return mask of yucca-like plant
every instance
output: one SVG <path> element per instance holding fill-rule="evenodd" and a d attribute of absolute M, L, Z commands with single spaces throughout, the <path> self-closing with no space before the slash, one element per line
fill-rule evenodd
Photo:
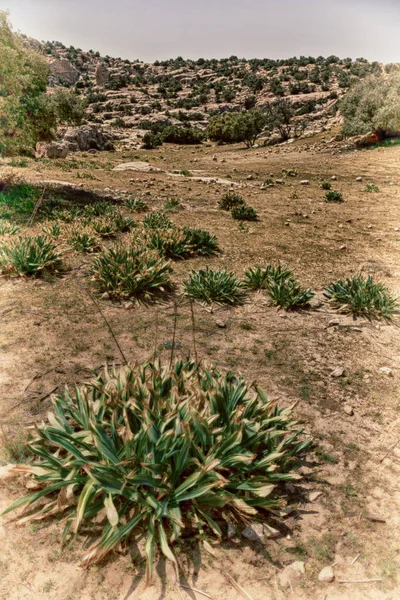
<path fill-rule="evenodd" d="M 16 238 L 11 238 L 0 246 L 0 270 L 2 274 L 7 276 L 24 275 L 35 277 L 45 270 L 55 270 L 60 263 L 60 254 L 51 240 L 45 236 L 19 236 Z"/>
<path fill-rule="evenodd" d="M 207 256 L 215 254 L 219 252 L 218 240 L 216 236 L 211 234 L 207 231 L 199 228 L 183 227 L 183 232 L 187 243 L 191 249 L 191 252 L 196 255 Z"/>
<path fill-rule="evenodd" d="M 11 223 L 1 220 L 0 221 L 0 235 L 13 235 L 17 234 L 20 230 L 21 229 L 17 226 Z"/>
<path fill-rule="evenodd" d="M 257 290 L 266 289 L 274 282 L 278 282 L 284 279 L 288 279 L 292 276 L 293 272 L 279 263 L 277 265 L 269 264 L 264 267 L 258 265 L 245 271 L 245 277 L 243 282 L 245 287 L 250 289 Z"/>
<path fill-rule="evenodd" d="M 245 205 L 244 199 L 238 194 L 232 191 L 229 191 L 223 195 L 221 199 L 218 203 L 219 208 L 223 210 L 230 211 L 234 208 L 240 206 Z"/>
<path fill-rule="evenodd" d="M 68 242 L 75 251 L 80 252 L 90 253 L 100 249 L 99 239 L 93 232 L 90 228 L 82 225 L 77 225 L 69 230 L 67 240 L 68 238 Z"/>
<path fill-rule="evenodd" d="M 143 224 L 144 227 L 150 229 L 167 229 L 172 228 L 175 226 L 165 213 L 159 211 L 155 211 L 150 213 L 144 217 Z"/>
<path fill-rule="evenodd" d="M 332 283 L 325 288 L 324 294 L 333 305 L 343 312 L 350 312 L 355 315 L 362 315 L 370 318 L 381 317 L 391 319 L 395 313 L 399 311 L 400 307 L 398 300 L 383 283 L 375 283 L 372 276 L 365 278 L 361 275 L 347 279 L 344 281 L 340 280 L 335 283 Z"/>
<path fill-rule="evenodd" d="M 241 206 L 234 207 L 231 211 L 232 218 L 236 220 L 245 221 L 254 221 L 258 220 L 258 214 L 256 210 L 252 207 L 248 205 L 239 205 Z"/>
<path fill-rule="evenodd" d="M 125 204 L 127 208 L 135 212 L 145 212 L 149 210 L 149 206 L 143 201 L 139 199 L 131 198 L 130 198 L 126 200 Z"/>
<path fill-rule="evenodd" d="M 314 292 L 310 289 L 302 289 L 297 281 L 293 276 L 290 276 L 279 280 L 272 280 L 267 287 L 267 292 L 269 295 L 273 304 L 286 309 L 287 310 L 293 310 L 298 308 L 307 307 L 314 296 Z"/>
<path fill-rule="evenodd" d="M 331 183 L 327 181 L 323 181 L 321 185 L 321 189 L 328 191 L 331 190 Z"/>
<path fill-rule="evenodd" d="M 168 212 L 172 212 L 178 210 L 182 208 L 182 204 L 180 200 L 177 198 L 170 198 L 165 202 L 162 209 Z"/>
<path fill-rule="evenodd" d="M 56 222 L 50 222 L 44 223 L 41 227 L 42 230 L 45 235 L 51 238 L 58 238 L 61 234 L 61 227 L 59 221 L 54 221 Z"/>
<path fill-rule="evenodd" d="M 96 286 L 103 292 L 108 292 L 110 296 L 126 298 L 142 295 L 147 298 L 152 294 L 163 291 L 171 287 L 170 274 L 172 270 L 169 262 L 156 251 L 142 248 L 135 245 L 127 247 L 120 245 L 103 251 L 96 257 L 92 268 L 92 272 Z"/>
<path fill-rule="evenodd" d="M 112 237 L 119 233 L 126 232 L 137 225 L 135 221 L 129 217 L 125 217 L 120 211 L 116 211 L 110 215 L 84 221 L 84 224 L 91 226 L 96 233 L 102 237 Z"/>
<path fill-rule="evenodd" d="M 342 193 L 334 190 L 333 190 L 326 192 L 325 198 L 326 202 L 335 203 L 339 203 L 343 202 L 343 197 Z"/>
<path fill-rule="evenodd" d="M 145 539 L 146 583 L 150 583 L 155 555 L 158 550 L 179 569 L 172 545 L 185 531 L 207 544 L 206 535 L 222 538 L 223 515 L 226 519 L 231 514 L 245 522 L 282 506 L 278 487 L 284 482 L 300 479 L 291 469 L 294 460 L 309 447 L 311 440 L 304 439 L 302 430 L 292 416 L 292 408 L 279 408 L 275 402 L 268 401 L 261 389 L 250 389 L 242 378 L 230 373 L 223 375 L 214 370 L 208 370 L 192 362 L 177 361 L 171 368 L 148 364 L 105 372 L 91 383 L 53 398 L 53 411 L 48 414 L 48 421 L 37 427 L 36 436 L 30 441 L 29 449 L 36 458 L 33 463 L 17 466 L 16 471 L 33 476 L 40 489 L 20 498 L 4 511 L 3 515 L 23 506 L 30 512 L 19 518 L 19 524 L 63 516 L 62 544 L 83 529 L 89 529 L 99 537 L 88 549 L 82 560 L 84 566 L 98 562 L 112 550 L 133 540 Z"/>
<path fill-rule="evenodd" d="M 187 258 L 190 254 L 190 248 L 186 240 L 186 237 L 180 229 L 176 228 L 169 229 L 150 229 L 147 238 L 147 244 L 148 248 L 155 250 L 161 255 L 169 259 L 182 259 Z"/>
<path fill-rule="evenodd" d="M 100 201 L 92 204 L 89 204 L 84 207 L 84 215 L 91 217 L 106 216 L 112 216 L 116 211 L 116 206 L 106 201 Z"/>
<path fill-rule="evenodd" d="M 204 269 L 190 271 L 189 279 L 183 282 L 184 291 L 188 297 L 202 300 L 205 304 L 212 304 L 213 302 L 221 304 L 237 305 L 243 303 L 246 293 L 242 283 L 238 279 L 235 273 L 225 270 L 211 269 L 207 267 Z"/>

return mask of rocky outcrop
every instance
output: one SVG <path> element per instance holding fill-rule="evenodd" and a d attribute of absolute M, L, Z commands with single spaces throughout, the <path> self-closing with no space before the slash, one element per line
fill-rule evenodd
<path fill-rule="evenodd" d="M 47 143 L 45 142 L 38 142 L 36 146 L 36 158 L 48 158 L 52 159 L 65 158 L 68 154 L 68 148 L 65 144 L 54 142 Z"/>
<path fill-rule="evenodd" d="M 99 63 L 96 68 L 95 75 L 96 80 L 96 84 L 100 86 L 103 86 L 109 82 L 110 78 L 110 72 L 104 64 Z"/>
<path fill-rule="evenodd" d="M 66 130 L 63 137 L 63 141 L 69 151 L 74 152 L 74 151 L 105 150 L 110 151 L 114 150 L 113 140 L 116 137 L 93 125 L 84 125 L 79 127 L 71 127 Z"/>
<path fill-rule="evenodd" d="M 70 86 L 74 85 L 78 80 L 80 76 L 79 72 L 73 65 L 70 61 L 64 58 L 59 59 L 52 59 L 49 63 L 50 72 L 49 79 L 49 85 L 54 85 L 61 84 L 65 85 Z"/>

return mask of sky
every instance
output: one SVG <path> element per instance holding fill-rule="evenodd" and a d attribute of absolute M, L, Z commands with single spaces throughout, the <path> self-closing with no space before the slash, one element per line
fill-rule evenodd
<path fill-rule="evenodd" d="M 303 55 L 317 56 L 362 57 L 383 62 L 400 62 L 400 0 L 0 0 L 0 10 L 8 10 L 14 29 L 40 40 L 54 40 L 86 50 L 92 49 L 114 57 L 143 60 L 147 62 L 182 56 L 186 58 L 219 58 L 234 55 L 247 58 L 284 58 Z"/>

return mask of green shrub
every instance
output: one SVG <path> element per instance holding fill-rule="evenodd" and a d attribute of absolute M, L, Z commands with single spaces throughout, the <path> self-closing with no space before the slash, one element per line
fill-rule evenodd
<path fill-rule="evenodd" d="M 4 221 L 0 220 L 0 235 L 14 235 L 20 231 L 19 227 L 11 223 Z"/>
<path fill-rule="evenodd" d="M 337 191 L 332 190 L 327 192 L 325 196 L 325 200 L 328 202 L 332 202 L 339 203 L 343 202 L 343 197 L 342 193 Z"/>
<path fill-rule="evenodd" d="M 331 183 L 327 181 L 323 181 L 321 185 L 321 189 L 328 191 L 331 190 Z"/>
<path fill-rule="evenodd" d="M 163 210 L 168 212 L 172 212 L 178 210 L 182 208 L 182 204 L 180 200 L 177 198 L 170 198 L 164 203 Z"/>
<path fill-rule="evenodd" d="M 41 190 L 33 185 L 23 182 L 9 185 L 5 185 L 3 192 L 0 185 L 0 205 L 3 204 L 11 209 L 11 213 L 20 214 L 32 214 L 36 204 L 41 194 Z"/>
<path fill-rule="evenodd" d="M 390 319 L 399 309 L 398 301 L 383 283 L 375 283 L 372 276 L 368 276 L 366 279 L 360 274 L 359 276 L 350 278 L 345 281 L 340 280 L 327 286 L 325 290 L 324 294 L 332 304 L 344 312 L 350 312 L 355 315 L 362 315 L 370 318 L 379 317 Z"/>
<path fill-rule="evenodd" d="M 204 133 L 199 129 L 191 127 L 168 126 L 162 131 L 161 138 L 164 143 L 171 143 L 183 145 L 196 145 L 201 143 L 204 139 Z"/>
<path fill-rule="evenodd" d="M 108 216 L 104 216 L 97 219 L 90 219 L 83 222 L 86 225 L 90 225 L 97 234 L 103 237 L 110 237 L 114 236 L 118 233 L 127 232 L 137 224 L 129 217 L 125 217 L 118 210 L 116 212 Z"/>
<path fill-rule="evenodd" d="M 236 220 L 247 221 L 254 221 L 258 220 L 258 214 L 256 210 L 252 207 L 248 205 L 239 205 L 241 206 L 234 207 L 231 211 L 232 218 Z"/>
<path fill-rule="evenodd" d="M 208 127 L 207 133 L 210 140 L 220 143 L 225 143 L 230 144 L 244 141 L 247 147 L 253 147 L 258 136 L 263 130 L 266 124 L 266 120 L 265 116 L 262 112 L 254 109 L 237 113 L 225 113 L 213 116 L 210 120 Z"/>
<path fill-rule="evenodd" d="M 151 228 L 147 241 L 147 245 L 150 249 L 155 250 L 161 255 L 170 259 L 183 259 L 189 256 L 190 252 L 190 249 L 187 243 L 185 235 L 178 228 L 172 228 L 170 229 L 166 229 L 152 230 Z"/>
<path fill-rule="evenodd" d="M 162 212 L 158 211 L 155 211 L 147 215 L 146 215 L 143 221 L 143 227 L 150 229 L 166 229 L 175 227 L 170 219 Z"/>
<path fill-rule="evenodd" d="M 278 283 L 282 280 L 288 280 L 294 272 L 284 267 L 283 268 L 279 262 L 277 266 L 269 264 L 265 267 L 258 265 L 253 268 L 249 268 L 245 273 L 244 285 L 247 288 L 255 290 L 267 289 L 269 285 L 274 282 Z"/>
<path fill-rule="evenodd" d="M 97 250 L 100 248 L 99 239 L 94 235 L 90 228 L 83 226 L 75 226 L 69 233 L 68 237 L 68 241 L 71 246 L 75 251 L 89 253 Z"/>
<path fill-rule="evenodd" d="M 127 208 L 135 212 L 145 212 L 149 210 L 149 206 L 143 201 L 139 199 L 138 199 L 131 198 L 127 199 L 125 203 Z"/>
<path fill-rule="evenodd" d="M 287 310 L 293 310 L 299 308 L 306 307 L 314 296 L 314 292 L 310 289 L 302 289 L 296 279 L 292 276 L 288 276 L 280 279 L 271 281 L 267 288 L 268 295 L 269 295 L 273 304 L 286 309 Z"/>
<path fill-rule="evenodd" d="M 242 378 L 231 373 L 223 375 L 190 362 L 178 361 L 170 368 L 149 364 L 105 372 L 92 382 L 53 398 L 53 412 L 48 414 L 48 421 L 38 426 L 28 448 L 36 459 L 33 463 L 17 467 L 20 473 L 32 474 L 39 488 L 16 501 L 4 511 L 4 515 L 24 505 L 29 512 L 21 521 L 42 520 L 62 515 L 64 525 L 61 543 L 66 543 L 70 534 L 82 530 L 99 532 L 99 536 L 86 551 L 81 564 L 86 566 L 99 561 L 122 543 L 128 543 L 130 537 L 145 536 L 146 584 L 150 583 L 155 553 L 157 548 L 178 568 L 175 556 L 170 546 L 186 532 L 204 541 L 209 534 L 221 538 L 224 519 L 230 516 L 247 523 L 250 517 L 265 517 L 262 511 L 280 508 L 281 483 L 300 479 L 292 470 L 295 459 L 309 447 L 311 441 L 303 438 L 303 431 L 293 418 L 291 408 L 281 408 L 268 400 L 261 388 L 248 386 Z"/>
<path fill-rule="evenodd" d="M 104 201 L 99 201 L 88 205 L 84 207 L 83 214 L 89 217 L 107 216 L 111 216 L 116 213 L 116 209 L 115 205 L 111 204 L 110 202 Z"/>
<path fill-rule="evenodd" d="M 189 280 L 184 281 L 183 285 L 185 292 L 189 297 L 199 299 L 203 301 L 207 304 L 216 303 L 233 305 L 242 304 L 245 297 L 245 291 L 242 284 L 237 278 L 234 272 L 230 272 L 225 269 L 220 270 L 207 268 L 196 271 L 194 269 L 189 275 Z"/>
<path fill-rule="evenodd" d="M 370 183 L 366 185 L 365 191 L 371 193 L 371 192 L 375 193 L 379 192 L 379 188 L 374 184 L 372 183 Z"/>
<path fill-rule="evenodd" d="M 44 223 L 41 227 L 42 230 L 44 234 L 48 237 L 52 238 L 56 238 L 60 236 L 61 232 L 61 228 L 59 222 L 55 221 L 57 222 L 50 222 Z"/>
<path fill-rule="evenodd" d="M 229 191 L 223 195 L 221 200 L 218 203 L 219 208 L 223 210 L 230 211 L 234 208 L 240 206 L 245 205 L 244 199 L 238 194 L 232 191 Z"/>
<path fill-rule="evenodd" d="M 144 249 L 137 246 L 126 247 L 122 245 L 105 250 L 95 258 L 92 270 L 95 283 L 99 290 L 103 292 L 108 292 L 110 296 L 126 298 L 139 295 L 147 297 L 154 293 L 163 291 L 171 286 L 169 275 L 172 271 L 170 264 L 155 251 Z"/>
<path fill-rule="evenodd" d="M 40 235 L 36 237 L 32 236 L 20 236 L 17 238 L 12 238 L 0 246 L 0 270 L 4 276 L 26 275 L 34 277 L 38 276 L 44 270 L 55 270 L 60 263 L 60 255 L 57 251 L 55 245 L 45 236 Z"/>
<path fill-rule="evenodd" d="M 215 254 L 219 252 L 218 241 L 216 235 L 211 235 L 208 231 L 197 228 L 183 227 L 183 232 L 185 236 L 186 243 L 190 248 L 192 253 L 198 255 L 206 256 Z"/>

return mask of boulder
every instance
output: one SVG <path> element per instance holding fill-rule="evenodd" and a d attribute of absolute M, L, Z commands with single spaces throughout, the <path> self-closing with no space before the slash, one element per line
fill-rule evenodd
<path fill-rule="evenodd" d="M 100 86 L 103 86 L 109 82 L 110 78 L 110 72 L 107 67 L 103 64 L 99 63 L 97 67 L 95 72 L 96 84 Z"/>
<path fill-rule="evenodd" d="M 63 138 L 64 143 L 71 152 L 80 151 L 88 151 L 92 149 L 99 150 L 106 150 L 110 151 L 114 150 L 113 140 L 114 136 L 111 134 L 94 125 L 87 124 L 79 127 L 69 127 L 65 132 Z"/>
<path fill-rule="evenodd" d="M 52 142 L 48 143 L 44 142 L 38 142 L 36 145 L 36 158 L 48 158 L 53 159 L 66 158 L 69 151 L 68 147 L 64 144 L 56 142 Z"/>
<path fill-rule="evenodd" d="M 59 59 L 54 59 L 50 60 L 49 65 L 50 71 L 49 80 L 49 84 L 52 85 L 62 84 L 70 86 L 74 85 L 78 80 L 80 76 L 79 72 L 70 61 L 64 58 Z"/>

